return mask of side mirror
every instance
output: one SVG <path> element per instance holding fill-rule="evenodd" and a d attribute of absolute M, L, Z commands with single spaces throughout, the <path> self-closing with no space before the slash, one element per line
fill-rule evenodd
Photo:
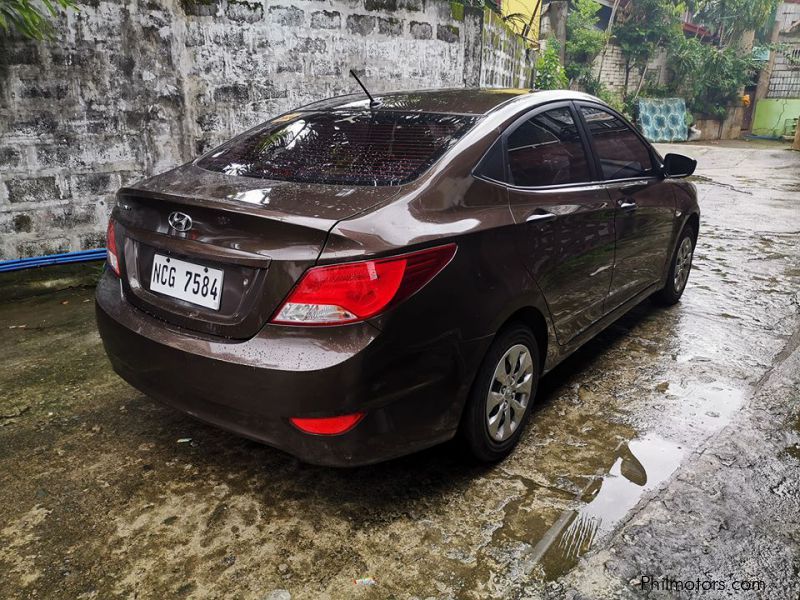
<path fill-rule="evenodd" d="M 689 157 L 682 155 L 673 153 L 669 153 L 664 157 L 663 166 L 663 173 L 666 178 L 682 178 L 690 176 L 694 173 L 697 165 L 697 161 Z"/>

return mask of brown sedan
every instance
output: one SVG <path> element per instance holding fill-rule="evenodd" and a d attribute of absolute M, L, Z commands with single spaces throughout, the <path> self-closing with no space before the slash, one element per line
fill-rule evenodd
<path fill-rule="evenodd" d="M 686 284 L 699 225 L 695 187 L 680 179 L 693 173 L 696 161 L 679 155 L 660 156 L 625 119 L 594 97 L 578 93 L 516 90 L 445 90 L 385 94 L 373 103 L 354 95 L 312 104 L 262 124 L 188 164 L 119 191 L 108 232 L 108 267 L 97 288 L 97 323 L 115 371 L 137 388 L 198 418 L 322 465 L 354 465 L 376 462 L 431 446 L 459 435 L 476 458 L 489 462 L 507 456 L 520 437 L 541 377 L 581 345 L 648 296 L 667 304 L 678 301 Z"/>

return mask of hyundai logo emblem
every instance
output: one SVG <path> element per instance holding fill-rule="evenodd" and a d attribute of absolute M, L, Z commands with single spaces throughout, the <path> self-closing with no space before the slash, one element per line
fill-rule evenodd
<path fill-rule="evenodd" d="M 168 217 L 168 222 L 171 228 L 179 232 L 185 232 L 191 229 L 193 224 L 191 217 L 185 213 L 179 212 L 172 212 Z"/>

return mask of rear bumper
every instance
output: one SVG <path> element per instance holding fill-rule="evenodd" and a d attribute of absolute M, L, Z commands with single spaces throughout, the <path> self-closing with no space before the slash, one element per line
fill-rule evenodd
<path fill-rule="evenodd" d="M 434 336 L 415 345 L 392 344 L 390 337 L 366 322 L 342 327 L 333 336 L 331 329 L 267 326 L 251 340 L 230 342 L 198 337 L 158 320 L 133 307 L 125 299 L 118 279 L 105 273 L 96 291 L 97 326 L 113 368 L 122 378 L 146 394 L 211 424 L 278 448 L 310 463 L 338 466 L 354 466 L 382 461 L 443 442 L 455 434 L 471 379 L 490 340 L 460 342 L 455 334 Z M 352 430 L 337 436 L 320 436 L 301 432 L 290 423 L 289 417 L 326 417 L 363 411 L 367 414 Z"/>

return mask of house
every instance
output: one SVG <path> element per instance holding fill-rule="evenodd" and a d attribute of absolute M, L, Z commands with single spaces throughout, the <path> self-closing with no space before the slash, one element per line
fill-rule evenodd
<path fill-rule="evenodd" d="M 771 41 L 773 46 L 764 68 L 761 73 L 755 95 L 755 105 L 751 133 L 758 136 L 773 137 L 792 137 L 800 112 L 800 0 L 784 0 L 778 7 Z"/>
<path fill-rule="evenodd" d="M 540 20 L 543 0 L 496 0 L 495 4 L 503 17 L 507 25 L 514 31 L 526 39 L 526 41 L 532 45 L 538 45 L 540 29 Z"/>

